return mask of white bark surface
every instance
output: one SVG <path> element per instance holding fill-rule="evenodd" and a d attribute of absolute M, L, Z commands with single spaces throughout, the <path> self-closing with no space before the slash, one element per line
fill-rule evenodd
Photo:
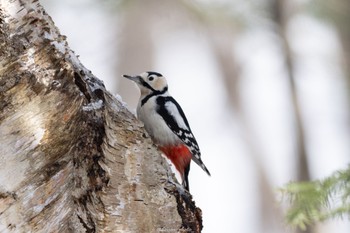
<path fill-rule="evenodd" d="M 65 40 L 37 0 L 0 0 L 0 232 L 200 232 L 202 226 L 200 209 L 196 208 L 189 195 L 173 183 L 173 177 L 166 163 L 145 132 L 138 120 L 113 96 L 106 91 L 102 82 L 93 76 L 91 72 L 84 67 L 69 48 Z"/>

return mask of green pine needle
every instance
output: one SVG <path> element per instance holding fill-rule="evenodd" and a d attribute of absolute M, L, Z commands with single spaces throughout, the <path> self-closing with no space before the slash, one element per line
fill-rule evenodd
<path fill-rule="evenodd" d="M 306 230 L 307 226 L 312 224 L 332 218 L 347 216 L 350 216 L 350 165 L 347 170 L 338 171 L 326 179 L 309 182 L 290 183 L 281 189 L 283 196 L 289 201 L 289 208 L 286 215 L 286 220 L 290 225 L 299 227 L 303 230 Z"/>

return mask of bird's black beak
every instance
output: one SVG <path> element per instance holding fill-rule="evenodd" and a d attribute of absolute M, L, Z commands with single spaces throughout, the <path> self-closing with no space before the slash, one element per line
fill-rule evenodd
<path fill-rule="evenodd" d="M 135 76 L 123 75 L 123 77 L 133 81 L 139 84 L 141 84 L 140 78 L 142 77 L 138 76 Z"/>

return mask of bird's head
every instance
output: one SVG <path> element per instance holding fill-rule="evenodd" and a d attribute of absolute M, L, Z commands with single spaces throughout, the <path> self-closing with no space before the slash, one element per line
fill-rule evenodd
<path fill-rule="evenodd" d="M 124 75 L 122 76 L 133 81 L 137 84 L 141 92 L 141 95 L 147 95 L 153 92 L 163 92 L 167 91 L 168 86 L 165 77 L 163 77 L 160 73 L 148 71 L 144 72 L 139 75 L 135 76 Z"/>

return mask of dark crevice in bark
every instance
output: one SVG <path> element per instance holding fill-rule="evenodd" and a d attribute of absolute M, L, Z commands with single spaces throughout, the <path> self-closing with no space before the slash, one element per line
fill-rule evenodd
<path fill-rule="evenodd" d="M 82 78 L 77 72 L 74 72 L 74 81 L 77 86 L 79 89 L 85 96 L 89 103 L 91 99 L 91 96 L 89 92 L 88 93 L 88 89 L 87 85 Z"/>
<path fill-rule="evenodd" d="M 97 209 L 104 209 L 104 205 L 100 198 L 96 193 L 104 189 L 107 185 L 110 178 L 104 169 L 100 166 L 100 162 L 104 157 L 101 147 L 105 136 L 104 120 L 100 111 L 103 111 L 103 107 L 93 112 L 87 112 L 82 111 L 83 121 L 81 127 L 85 128 L 85 133 L 81 135 L 77 141 L 76 150 L 74 157 L 74 166 L 78 171 L 82 167 L 86 167 L 86 174 L 88 181 L 85 192 L 84 192 L 77 198 L 76 202 L 81 210 L 83 210 L 82 216 L 79 216 L 81 211 L 78 211 L 78 216 L 80 221 L 83 225 L 87 232 L 96 232 L 97 219 L 89 210 L 89 206 L 93 206 Z M 84 86 L 85 82 L 79 77 L 74 80 L 80 80 L 79 86 L 87 88 L 82 88 L 84 95 L 91 97 L 89 86 Z M 80 189 L 80 185 L 84 185 L 84 177 L 77 177 L 78 181 L 77 189 Z"/>
<path fill-rule="evenodd" d="M 95 226 L 91 227 L 87 224 L 85 222 L 79 215 L 78 218 L 80 222 L 83 226 L 86 231 L 86 233 L 95 233 L 96 231 L 96 230 Z"/>
<path fill-rule="evenodd" d="M 200 208 L 196 207 L 195 203 L 192 198 L 192 195 L 184 190 L 179 190 L 174 185 L 174 187 L 170 189 L 166 188 L 165 190 L 169 193 L 175 196 L 177 202 L 177 206 L 178 212 L 181 217 L 182 221 L 182 225 L 180 230 L 179 228 L 179 232 L 192 232 L 199 233 L 203 229 L 202 218 L 202 212 Z M 195 219 L 197 221 L 192 221 Z"/>

